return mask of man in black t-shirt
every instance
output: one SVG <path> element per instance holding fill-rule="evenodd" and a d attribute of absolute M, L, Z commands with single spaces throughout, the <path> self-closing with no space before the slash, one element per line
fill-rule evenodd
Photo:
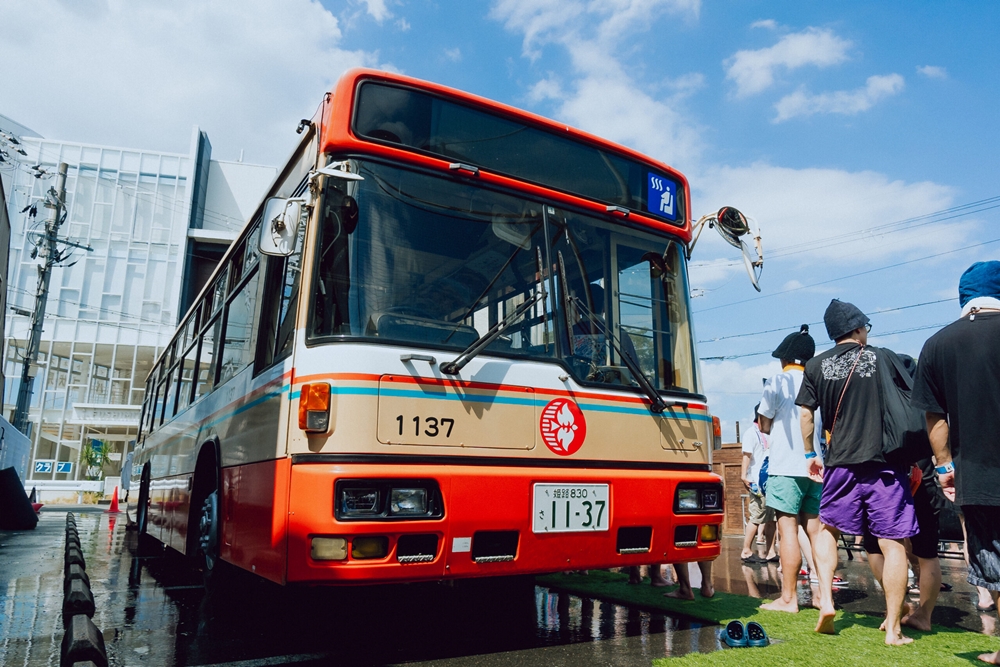
<path fill-rule="evenodd" d="M 912 399 L 915 406 L 926 411 L 927 427 L 941 484 L 947 495 L 962 508 L 967 527 L 968 583 L 989 589 L 996 605 L 1000 592 L 1000 427 L 1000 261 L 977 262 L 963 274 L 959 286 L 960 304 L 963 308 L 961 318 L 929 338 L 921 352 Z M 979 656 L 986 662 L 1000 663 L 999 652 Z"/>
<path fill-rule="evenodd" d="M 884 557 L 882 584 L 885 592 L 887 608 L 885 626 L 885 644 L 898 645 L 913 641 L 901 634 L 902 607 L 907 585 L 907 561 L 904 539 L 917 534 L 917 525 L 907 475 L 886 463 L 882 453 L 883 428 L 876 348 L 867 347 L 868 318 L 855 305 L 833 299 L 823 317 L 829 336 L 837 345 L 807 362 L 803 380 L 796 402 L 801 408 L 801 425 L 810 477 L 823 482 L 819 519 L 823 525 L 813 544 L 813 556 L 820 583 L 820 615 L 816 632 L 833 633 L 835 612 L 832 599 L 832 579 L 837 563 L 837 541 L 841 532 L 858 535 L 868 531 L 877 538 Z M 824 464 L 819 463 L 813 444 L 814 410 L 821 408 L 825 427 L 830 433 Z"/>

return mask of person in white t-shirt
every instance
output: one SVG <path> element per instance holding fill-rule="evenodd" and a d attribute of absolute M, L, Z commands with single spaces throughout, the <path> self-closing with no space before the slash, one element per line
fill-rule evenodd
<path fill-rule="evenodd" d="M 758 404 L 755 408 L 754 425 L 747 430 L 742 439 L 742 459 L 741 476 L 743 483 L 749 494 L 748 508 L 749 512 L 741 558 L 744 563 L 778 562 L 778 557 L 774 551 L 775 523 L 774 509 L 766 507 L 764 489 L 760 484 L 760 474 L 768 455 L 768 437 L 759 430 Z M 765 541 L 765 557 L 758 555 L 753 547 L 759 526 L 763 526 Z"/>
<path fill-rule="evenodd" d="M 798 612 L 797 580 L 802 562 L 802 552 L 799 545 L 798 526 L 803 525 L 811 543 L 821 528 L 818 516 L 822 485 L 809 478 L 800 422 L 800 410 L 795 401 L 803 380 L 804 364 L 815 354 L 815 343 L 808 331 L 808 325 L 803 325 L 798 333 L 788 334 L 771 355 L 781 361 L 782 372 L 768 379 L 765 384 L 759 410 L 761 431 L 769 436 L 769 470 L 765 505 L 776 512 L 780 545 L 779 549 L 783 584 L 780 598 L 762 605 L 764 609 L 792 612 Z"/>

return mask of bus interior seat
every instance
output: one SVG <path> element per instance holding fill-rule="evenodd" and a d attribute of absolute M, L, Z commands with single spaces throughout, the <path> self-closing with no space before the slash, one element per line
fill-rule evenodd
<path fill-rule="evenodd" d="M 391 339 L 432 344 L 448 344 L 465 349 L 479 338 L 479 333 L 471 326 L 464 324 L 455 324 L 444 321 L 404 314 L 380 312 L 372 314 L 368 327 L 368 333 Z"/>

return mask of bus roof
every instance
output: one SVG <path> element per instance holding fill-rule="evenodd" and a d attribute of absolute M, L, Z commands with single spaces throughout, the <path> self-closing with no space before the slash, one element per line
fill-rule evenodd
<path fill-rule="evenodd" d="M 367 80 L 387 83 L 411 88 L 509 118 L 554 134 L 565 136 L 576 142 L 614 153 L 662 172 L 678 182 L 683 189 L 683 218 L 675 225 L 631 208 L 625 215 L 632 222 L 680 237 L 686 244 L 691 238 L 690 190 L 686 177 L 675 169 L 634 150 L 569 126 L 517 108 L 462 91 L 406 76 L 374 69 L 357 68 L 345 72 L 320 107 L 314 122 L 318 121 L 320 152 L 325 153 L 360 151 L 447 171 L 453 161 L 443 157 L 396 147 L 390 144 L 365 140 L 355 135 L 351 123 L 343 120 L 352 118 L 360 83 Z M 608 208 L 604 202 L 538 185 L 490 171 L 488 167 L 483 167 L 477 175 L 484 182 L 518 189 L 551 200 L 574 205 L 607 215 Z"/>

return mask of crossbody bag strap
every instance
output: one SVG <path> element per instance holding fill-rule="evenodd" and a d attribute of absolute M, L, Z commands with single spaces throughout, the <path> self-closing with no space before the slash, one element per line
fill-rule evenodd
<path fill-rule="evenodd" d="M 851 368 L 848 376 L 839 398 L 833 421 L 831 426 L 828 446 L 832 445 L 833 435 L 835 427 L 843 399 L 848 385 L 855 369 L 865 348 L 866 347 L 862 344 L 854 362 Z"/>

